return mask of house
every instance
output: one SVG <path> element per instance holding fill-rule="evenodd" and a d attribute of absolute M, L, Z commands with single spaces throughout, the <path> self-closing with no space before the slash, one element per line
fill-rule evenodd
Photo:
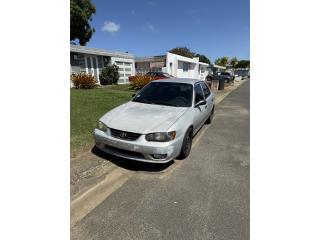
<path fill-rule="evenodd" d="M 194 58 L 190 58 L 171 53 L 167 52 L 166 55 L 155 56 L 149 57 L 135 58 L 135 67 L 137 73 L 145 73 L 149 71 L 160 71 L 165 72 L 175 77 L 180 78 L 193 78 L 197 79 L 204 80 L 208 74 L 208 70 L 209 64 L 200 62 L 198 57 Z"/>
<path fill-rule="evenodd" d="M 122 52 L 106 50 L 102 49 L 92 48 L 76 45 L 70 45 L 70 65 L 71 73 L 75 73 L 84 72 L 93 75 L 97 80 L 100 84 L 99 78 L 102 68 L 108 65 L 115 64 L 119 67 L 119 71 L 120 77 L 117 83 L 121 84 L 128 83 L 128 77 L 135 74 L 134 59 L 134 55 L 126 52 Z"/>

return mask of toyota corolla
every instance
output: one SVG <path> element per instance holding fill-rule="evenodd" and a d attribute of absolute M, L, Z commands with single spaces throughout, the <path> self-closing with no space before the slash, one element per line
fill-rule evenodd
<path fill-rule="evenodd" d="M 166 163 L 178 157 L 182 159 L 188 157 L 192 146 L 192 138 L 202 126 L 205 123 L 212 123 L 214 112 L 214 95 L 203 81 L 192 79 L 185 79 L 171 78 L 169 79 L 155 80 L 148 84 L 137 93 L 132 100 L 113 109 L 101 117 L 94 131 L 94 137 L 97 148 L 110 154 L 133 160 L 157 163 Z"/>

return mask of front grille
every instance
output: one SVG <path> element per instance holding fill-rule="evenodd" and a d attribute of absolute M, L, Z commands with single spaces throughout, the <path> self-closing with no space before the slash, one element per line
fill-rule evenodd
<path fill-rule="evenodd" d="M 125 140 L 133 141 L 138 139 L 141 135 L 141 134 L 134 133 L 130 132 L 123 131 L 115 129 L 111 129 L 110 127 L 111 133 L 111 134 L 113 137 Z"/>
<path fill-rule="evenodd" d="M 105 148 L 110 151 L 111 151 L 111 154 L 117 155 L 123 157 L 136 158 L 141 159 L 145 159 L 145 157 L 140 153 L 127 150 L 121 149 L 107 145 L 105 145 Z"/>

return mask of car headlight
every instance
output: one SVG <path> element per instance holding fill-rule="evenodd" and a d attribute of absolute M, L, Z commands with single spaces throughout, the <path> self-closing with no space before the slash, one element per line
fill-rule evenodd
<path fill-rule="evenodd" d="M 151 133 L 146 135 L 145 138 L 148 141 L 165 142 L 173 140 L 176 136 L 176 132 L 174 131 L 170 132 L 165 132 Z"/>
<path fill-rule="evenodd" d="M 99 121 L 97 125 L 97 128 L 102 131 L 106 132 L 108 128 L 107 125 L 106 126 L 103 122 Z"/>

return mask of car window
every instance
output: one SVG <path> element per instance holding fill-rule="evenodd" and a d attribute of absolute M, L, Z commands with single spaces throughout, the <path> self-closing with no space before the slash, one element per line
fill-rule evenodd
<path fill-rule="evenodd" d="M 149 104 L 164 105 L 168 106 L 181 107 L 189 107 L 192 105 L 193 87 L 191 84 L 171 82 L 151 82 L 142 89 L 136 96 L 132 101 L 135 102 L 139 102 Z"/>
<path fill-rule="evenodd" d="M 196 104 L 201 101 L 204 100 L 204 97 L 202 88 L 200 84 L 196 84 L 194 88 L 195 92 L 195 104 Z"/>
<path fill-rule="evenodd" d="M 202 86 L 205 97 L 206 98 L 208 98 L 210 96 L 211 92 L 207 85 L 203 82 L 201 82 L 201 86 Z"/>

